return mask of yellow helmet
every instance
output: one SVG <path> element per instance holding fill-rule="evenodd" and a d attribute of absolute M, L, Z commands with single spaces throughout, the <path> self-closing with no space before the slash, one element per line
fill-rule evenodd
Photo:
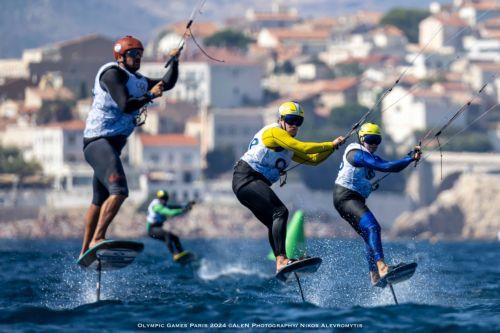
<path fill-rule="evenodd" d="M 297 116 L 304 117 L 304 111 L 302 107 L 301 107 L 299 103 L 291 101 L 283 103 L 282 103 L 279 108 L 279 113 L 280 117 L 283 117 L 287 115 L 293 115 Z"/>
<path fill-rule="evenodd" d="M 366 135 L 377 135 L 382 136 L 380 127 L 376 124 L 372 123 L 364 123 L 358 132 L 359 137 L 362 137 Z"/>

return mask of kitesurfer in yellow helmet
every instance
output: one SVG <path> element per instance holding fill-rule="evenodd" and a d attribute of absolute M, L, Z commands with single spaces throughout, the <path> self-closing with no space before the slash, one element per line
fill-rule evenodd
<path fill-rule="evenodd" d="M 385 263 L 381 239 L 381 228 L 374 215 L 366 205 L 365 201 L 374 189 L 370 180 L 375 177 L 375 171 L 386 172 L 399 172 L 406 168 L 414 161 L 421 160 L 421 151 L 418 145 L 402 159 L 391 161 L 386 161 L 374 154 L 382 141 L 382 133 L 380 127 L 373 123 L 363 123 L 358 132 L 359 142 L 349 144 L 345 150 L 339 172 L 335 182 L 334 195 L 334 206 L 340 214 L 364 240 L 366 248 L 366 253 L 372 284 L 378 287 L 386 287 L 383 278 L 396 266 L 390 266 Z"/>
<path fill-rule="evenodd" d="M 343 142 L 344 138 L 340 136 L 334 140 L 325 142 L 302 142 L 295 138 L 304 120 L 304 111 L 299 103 L 291 101 L 280 105 L 278 122 L 266 126 L 256 133 L 250 143 L 247 151 L 235 165 L 232 187 L 239 201 L 251 211 L 268 229 L 269 242 L 276 258 L 276 266 L 277 272 L 290 262 L 285 251 L 286 229 L 288 217 L 288 210 L 271 188 L 272 184 L 278 181 L 286 171 L 292 161 L 309 165 L 317 165 L 327 159 Z"/>

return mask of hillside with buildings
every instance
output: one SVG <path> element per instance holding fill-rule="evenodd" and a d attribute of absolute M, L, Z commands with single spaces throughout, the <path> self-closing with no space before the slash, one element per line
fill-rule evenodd
<path fill-rule="evenodd" d="M 94 0 L 76 1 L 54 0 L 39 1 L 21 0 L 2 0 L 0 4 L 0 21 L 10 30 L 0 41 L 0 58 L 12 58 L 17 57 L 22 53 L 23 49 L 40 47 L 47 44 L 63 40 L 70 40 L 82 35 L 98 33 L 112 38 L 127 34 L 131 34 L 129 22 L 134 22 L 133 35 L 137 36 L 144 40 L 150 39 L 156 30 L 162 26 L 187 19 L 198 0 L 167 1 L 147 0 L 136 1 L 132 0 Z M 353 12 L 364 9 L 373 10 L 385 10 L 399 5 L 398 1 L 392 0 L 387 0 L 380 3 L 372 0 L 361 2 L 353 0 L 328 0 L 296 1 L 289 2 L 301 12 L 303 17 L 313 17 L 321 13 L 328 13 L 333 14 Z M 242 0 L 238 1 L 220 0 L 211 0 L 206 3 L 204 14 L 204 19 L 224 22 L 227 13 L 244 13 L 247 8 L 253 7 L 262 9 L 268 7 L 269 2 L 264 0 Z M 405 6 L 418 7 L 426 7 L 432 0 L 412 0 L 406 2 Z"/>
<path fill-rule="evenodd" d="M 433 3 L 414 27 L 418 42 L 410 42 L 404 27 L 387 24 L 387 13 L 375 11 L 324 12 L 325 16 L 312 18 L 305 16 L 298 5 L 274 1 L 265 6 L 258 2 L 219 20 L 207 15 L 193 25 L 193 33 L 210 55 L 225 62 L 211 61 L 199 51 L 192 39 L 188 41 L 180 62 L 179 79 L 175 87 L 148 106 L 146 122 L 134 132 L 122 154 L 130 188 L 129 211 L 122 220 L 123 232 L 138 230 L 132 225 L 143 216 L 135 211 L 157 189 L 168 189 L 175 202 L 199 201 L 200 205 L 184 220 L 190 233 L 197 236 L 214 235 L 218 229 L 229 235 L 257 235 L 258 223 L 245 223 L 251 216 L 235 200 L 230 183 L 232 167 L 246 149 L 251 138 L 262 126 L 276 121 L 278 104 L 287 100 L 299 101 L 306 109 L 306 119 L 299 136 L 306 139 L 326 141 L 345 133 L 367 110 L 374 110 L 369 120 L 381 122 L 384 134 L 382 155 L 388 158 L 404 155 L 424 136 L 424 162 L 400 175 L 386 178 L 371 200 L 384 228 L 390 228 L 397 216 L 406 212 L 397 222 L 395 236 L 431 235 L 488 238 L 484 231 L 442 233 L 439 223 L 452 219 L 445 213 L 449 196 L 467 199 L 457 186 L 466 186 L 477 175 L 499 173 L 500 131 L 500 2 L 489 0 L 456 0 L 441 4 Z M 92 89 L 98 68 L 113 59 L 113 39 L 107 35 L 91 33 L 75 38 L 24 49 L 20 58 L 0 59 L 0 224 L 0 237 L 26 236 L 26 230 L 18 225 L 31 225 L 29 235 L 52 235 L 62 228 L 67 237 L 81 232 L 81 214 L 90 201 L 93 172 L 83 157 L 83 132 L 86 117 L 92 105 Z M 332 187 L 339 165 L 325 163 L 323 168 L 313 169 L 304 166 L 290 173 L 288 183 L 278 194 L 311 216 L 313 235 L 344 235 L 345 230 L 324 222 L 342 223 L 332 207 L 331 192 L 316 190 Z M 177 45 L 184 31 L 184 23 L 171 23 L 156 29 L 147 27 L 149 37 L 140 71 L 145 76 L 156 78 L 163 76 L 167 52 Z M 500 182 L 478 179 L 485 192 L 480 196 L 497 193 Z M 438 143 L 433 136 L 458 110 L 464 110 L 442 134 Z M 469 225 L 477 216 L 465 210 L 459 223 Z M 224 39 L 228 30 L 245 45 Z M 225 47 L 215 46 L 213 40 L 226 41 Z M 488 230 L 496 228 L 497 224 L 486 222 Z M 490 216 L 486 207 L 478 205 L 478 209 Z M 184 3 L 178 7 L 186 10 L 191 4 Z M 217 4 L 210 4 L 206 11 L 212 11 Z M 31 168 L 19 168 L 23 161 Z M 442 162 L 439 154 L 439 143 L 443 152 Z M 326 1 L 318 1 L 318 6 L 326 6 Z"/>

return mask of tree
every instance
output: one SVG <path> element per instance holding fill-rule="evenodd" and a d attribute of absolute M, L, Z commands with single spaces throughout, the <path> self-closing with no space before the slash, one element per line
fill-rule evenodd
<path fill-rule="evenodd" d="M 65 121 L 73 119 L 72 110 L 73 105 L 74 107 L 74 102 L 64 101 L 53 101 L 44 103 L 41 108 L 38 112 L 36 116 L 36 121 L 37 125 L 46 124 L 52 122 L 58 122 Z"/>
<path fill-rule="evenodd" d="M 262 102 L 264 105 L 277 100 L 281 96 L 279 93 L 279 92 L 274 91 L 264 88 L 263 91 L 263 102 Z"/>
<path fill-rule="evenodd" d="M 345 104 L 347 105 L 332 108 L 329 119 L 329 123 L 333 124 L 337 128 L 349 129 L 357 122 L 361 119 L 360 118 L 370 109 L 358 104 Z M 371 123 L 372 122 L 378 123 L 378 119 L 370 119 Z M 377 111 L 372 112 L 372 117 L 377 114 L 379 114 Z"/>
<path fill-rule="evenodd" d="M 338 64 L 334 67 L 334 71 L 333 72 L 335 77 L 353 76 L 355 77 L 359 76 L 363 73 L 363 69 L 361 67 L 359 63 L 347 63 L 345 64 Z"/>
<path fill-rule="evenodd" d="M 215 149 L 207 154 L 206 158 L 208 167 L 205 170 L 205 175 L 209 178 L 215 178 L 221 174 L 230 170 L 233 166 L 235 162 L 234 150 L 230 147 L 221 147 Z"/>
<path fill-rule="evenodd" d="M 89 97 L 89 92 L 87 88 L 86 82 L 81 80 L 78 94 L 78 98 L 80 99 L 84 99 L 88 97 Z"/>
<path fill-rule="evenodd" d="M 467 131 L 461 132 L 459 127 L 449 127 L 438 137 L 443 151 L 452 151 L 461 152 L 465 151 L 472 152 L 486 152 L 493 151 L 493 146 L 485 129 L 481 127 L 471 130 L 474 127 L 469 127 Z M 437 140 L 433 137 L 436 131 L 435 129 L 430 133 L 432 134 L 429 139 L 431 141 L 427 143 L 428 149 L 439 150 Z M 426 135 L 429 129 L 424 130 L 415 131 L 413 135 L 417 138 L 421 138 Z"/>
<path fill-rule="evenodd" d="M 21 176 L 26 176 L 35 174 L 42 170 L 39 164 L 35 162 L 29 162 L 25 161 L 20 150 L 16 148 L 10 147 L 4 147 L 0 146 L 0 173 L 11 173 L 16 174 Z"/>
<path fill-rule="evenodd" d="M 277 64 L 274 69 L 274 73 L 277 74 L 285 74 L 290 75 L 295 73 L 295 68 L 293 64 L 288 60 L 285 61 L 285 62 L 281 64 Z"/>
<path fill-rule="evenodd" d="M 446 137 L 440 137 L 441 144 L 447 142 L 443 149 L 443 150 L 448 151 L 455 151 L 459 152 L 463 151 L 474 152 L 488 152 L 493 150 L 493 147 L 490 141 L 486 132 L 470 132 L 450 137 L 454 134 L 449 133 Z"/>
<path fill-rule="evenodd" d="M 383 17 L 380 22 L 383 25 L 393 25 L 402 30 L 408 39 L 409 42 L 413 43 L 417 43 L 418 39 L 419 25 L 420 21 L 424 19 L 430 15 L 429 11 L 418 9 L 394 8 L 386 14 Z"/>
<path fill-rule="evenodd" d="M 246 51 L 248 47 L 248 44 L 254 41 L 241 32 L 230 29 L 223 29 L 204 39 L 204 43 L 206 46 L 210 46 L 230 48 L 234 48 Z"/>

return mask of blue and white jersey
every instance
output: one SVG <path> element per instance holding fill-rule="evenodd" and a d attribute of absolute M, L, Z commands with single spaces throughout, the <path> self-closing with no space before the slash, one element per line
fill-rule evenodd
<path fill-rule="evenodd" d="M 117 67 L 126 72 L 128 76 L 128 80 L 126 85 L 129 95 L 133 97 L 139 97 L 144 95 L 148 90 L 148 82 L 146 78 L 138 74 L 134 74 L 121 67 L 115 62 L 111 62 L 102 66 L 98 71 L 96 76 L 93 90 L 94 98 L 92 106 L 87 118 L 84 133 L 84 138 L 105 137 L 120 135 L 129 136 L 133 131 L 135 127 L 135 118 L 140 110 L 136 110 L 130 113 L 126 113 L 119 109 L 117 104 L 112 98 L 110 94 L 101 87 L 100 82 L 100 78 L 104 71 L 112 67 Z"/>
<path fill-rule="evenodd" d="M 373 155 L 364 147 L 358 143 L 350 143 L 347 147 L 344 153 L 342 162 L 340 166 L 338 175 L 335 183 L 349 189 L 357 192 L 367 199 L 372 190 L 372 183 L 369 181 L 375 177 L 375 172 L 373 169 L 366 167 L 356 167 L 349 163 L 347 159 L 347 154 L 353 150 L 362 150 L 364 154 Z"/>
<path fill-rule="evenodd" d="M 274 127 L 280 127 L 279 123 L 275 123 L 264 127 L 256 134 L 252 140 L 246 153 L 241 158 L 255 170 L 263 175 L 272 183 L 274 183 L 279 180 L 280 172 L 286 169 L 290 164 L 293 156 L 293 152 L 285 149 L 274 150 L 269 148 L 264 145 L 262 136 L 265 131 Z"/>

